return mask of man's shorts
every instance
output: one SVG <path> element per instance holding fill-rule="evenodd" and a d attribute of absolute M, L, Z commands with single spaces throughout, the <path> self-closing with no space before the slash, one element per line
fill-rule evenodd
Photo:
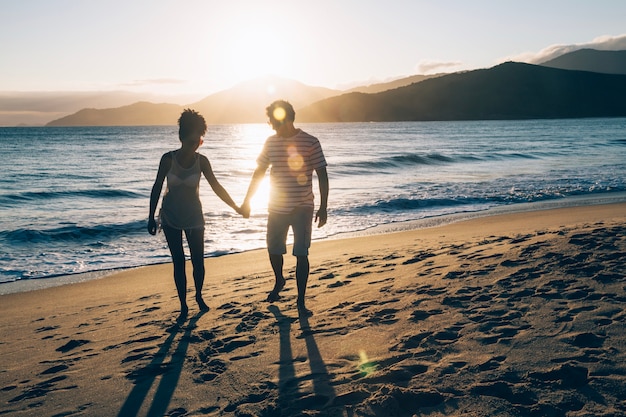
<path fill-rule="evenodd" d="M 266 241 L 269 254 L 274 255 L 281 255 L 286 253 L 286 243 L 289 227 L 291 226 L 293 232 L 294 240 L 292 255 L 297 256 L 308 256 L 312 233 L 313 207 L 304 207 L 296 207 L 291 213 L 285 214 L 269 213 L 268 217 Z"/>

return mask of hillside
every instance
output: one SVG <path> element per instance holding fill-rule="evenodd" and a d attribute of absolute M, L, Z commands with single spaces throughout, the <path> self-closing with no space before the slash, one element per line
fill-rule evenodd
<path fill-rule="evenodd" d="M 0 126 L 9 126 L 26 125 L 31 126 L 44 125 L 49 122 L 74 113 L 82 109 L 100 109 L 115 108 L 139 102 L 174 103 L 182 103 L 189 102 L 191 98 L 183 96 L 163 96 L 147 93 L 136 93 L 125 91 L 36 91 L 32 92 L 0 92 Z"/>
<path fill-rule="evenodd" d="M 343 93 L 349 93 L 356 92 L 372 94 L 402 87 L 407 86 L 411 84 L 423 81 L 427 79 L 439 77 L 447 74 L 439 73 L 440 74 L 424 75 L 415 75 L 398 79 L 392 81 L 374 84 L 352 88 Z"/>
<path fill-rule="evenodd" d="M 591 49 L 582 49 L 569 53 L 565 54 L 551 60 L 541 63 L 540 65 L 549 67 L 562 69 L 587 71 L 611 74 L 626 74 L 626 51 L 603 51 Z"/>
<path fill-rule="evenodd" d="M 209 124 L 256 123 L 265 121 L 265 106 L 275 99 L 284 98 L 292 102 L 296 108 L 298 121 L 309 122 L 508 119 L 625 116 L 623 99 L 626 87 L 626 51 L 579 50 L 538 65 L 508 62 L 492 68 L 451 74 L 439 74 L 431 76 L 417 75 L 389 82 L 360 87 L 343 92 L 325 88 L 308 86 L 296 81 L 270 77 L 258 78 L 209 96 L 199 101 L 183 106 L 142 102 L 118 108 L 100 109 L 86 109 L 48 123 L 49 126 L 122 125 L 174 125 L 181 110 L 188 107 L 201 111 Z"/>
<path fill-rule="evenodd" d="M 46 126 L 65 126 L 112 125 L 126 126 L 133 125 L 174 125 L 183 108 L 191 108 L 201 112 L 209 124 L 260 123 L 266 121 L 265 108 L 271 101 L 281 98 L 288 98 L 294 105 L 298 109 L 325 98 L 337 95 L 340 91 L 325 88 L 308 86 L 292 80 L 281 79 L 276 77 L 264 77 L 242 83 L 230 89 L 219 92 L 196 102 L 182 106 L 164 103 L 159 104 L 142 102 L 118 108 L 98 109 L 84 109 L 70 115 L 49 122 Z"/>
<path fill-rule="evenodd" d="M 327 99 L 301 110 L 298 121 L 317 122 L 409 121 L 505 119 L 602 117 L 626 116 L 626 75 L 614 75 L 577 71 L 569 71 L 528 64 L 509 62 L 492 68 L 452 74 L 428 80 L 405 87 L 376 94 L 351 93 Z"/>
<path fill-rule="evenodd" d="M 187 106 L 201 112 L 209 124 L 252 123 L 261 123 L 266 121 L 265 109 L 269 103 L 277 99 L 288 99 L 294 106 L 296 110 L 320 100 L 340 94 L 340 91 L 325 88 L 308 86 L 296 81 L 274 77 L 263 77 L 239 84 L 231 89 L 219 92 Z"/>
<path fill-rule="evenodd" d="M 46 126 L 128 126 L 151 125 L 175 125 L 182 109 L 180 105 L 161 103 L 163 104 L 157 104 L 145 102 L 139 102 L 130 105 L 116 108 L 104 109 L 83 109 L 71 115 L 49 122 Z"/>

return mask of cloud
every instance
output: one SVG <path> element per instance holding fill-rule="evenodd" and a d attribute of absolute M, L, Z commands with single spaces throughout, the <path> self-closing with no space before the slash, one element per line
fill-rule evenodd
<path fill-rule="evenodd" d="M 534 64 L 538 64 L 555 58 L 561 55 L 583 49 L 610 50 L 626 50 L 626 34 L 615 36 L 606 35 L 598 37 L 587 43 L 566 45 L 558 44 L 549 46 L 536 53 L 528 52 L 504 58 L 499 62 L 511 61 L 524 62 Z"/>
<path fill-rule="evenodd" d="M 168 78 L 161 78 L 159 79 L 154 79 L 136 80 L 126 83 L 120 84 L 121 87 L 139 87 L 157 85 L 177 85 L 186 84 L 188 81 L 178 79 Z"/>
<path fill-rule="evenodd" d="M 445 62 L 441 61 L 431 60 L 420 60 L 416 67 L 418 74 L 432 74 L 451 70 L 459 67 L 463 65 L 463 62 L 453 61 Z"/>

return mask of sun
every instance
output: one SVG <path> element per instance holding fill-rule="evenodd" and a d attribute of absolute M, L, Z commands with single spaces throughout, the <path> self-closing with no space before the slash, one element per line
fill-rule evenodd
<path fill-rule="evenodd" d="M 260 16 L 252 16 L 248 14 L 237 18 L 235 23 L 230 25 L 224 38 L 220 40 L 224 67 L 235 79 L 246 80 L 268 75 L 284 76 L 290 71 L 289 54 L 285 52 L 290 50 L 289 37 L 279 33 L 278 27 Z"/>

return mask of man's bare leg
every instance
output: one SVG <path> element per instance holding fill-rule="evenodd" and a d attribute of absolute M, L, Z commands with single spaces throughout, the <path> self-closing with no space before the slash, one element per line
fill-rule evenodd
<path fill-rule="evenodd" d="M 306 308 L 305 303 L 305 298 L 309 273 L 309 261 L 307 256 L 297 256 L 296 273 L 297 288 L 298 292 L 297 302 L 298 310 L 306 315 L 312 315 L 312 312 Z"/>
<path fill-rule="evenodd" d="M 284 288 L 286 282 L 283 275 L 283 263 L 284 265 L 283 255 L 276 255 L 270 254 L 269 256 L 271 265 L 275 276 L 275 284 L 273 290 L 268 294 L 267 301 L 271 302 L 276 301 L 280 298 L 279 292 Z"/>

